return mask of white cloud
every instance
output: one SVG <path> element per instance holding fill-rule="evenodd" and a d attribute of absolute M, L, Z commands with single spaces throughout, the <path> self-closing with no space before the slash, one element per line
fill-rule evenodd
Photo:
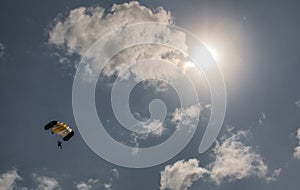
<path fill-rule="evenodd" d="M 20 186 L 15 182 L 22 180 L 21 175 L 20 177 L 16 169 L 14 169 L 0 175 L 0 190 L 8 190 L 17 189 L 28 190 L 29 188 Z M 38 190 L 61 190 L 61 188 L 58 182 L 54 178 L 43 176 L 38 176 L 38 175 L 34 173 L 33 176 L 34 181 L 37 182 L 37 187 L 33 189 Z"/>
<path fill-rule="evenodd" d="M 300 108 L 300 99 L 296 101 L 295 104 L 297 108 Z"/>
<path fill-rule="evenodd" d="M 155 120 L 143 126 L 143 128 L 147 129 L 148 130 L 152 132 L 147 133 L 155 136 L 161 136 L 165 130 L 165 128 L 162 122 L 158 120 Z"/>
<path fill-rule="evenodd" d="M 13 170 L 7 171 L 7 172 L 0 175 L 0 190 L 10 190 L 14 189 L 16 184 L 15 184 L 17 180 L 22 180 L 22 179 L 17 172 L 17 170 L 15 169 Z"/>
<path fill-rule="evenodd" d="M 102 186 L 104 186 L 104 190 L 111 190 L 112 188 L 112 183 L 106 183 Z"/>
<path fill-rule="evenodd" d="M 79 190 L 91 190 L 96 183 L 98 183 L 98 180 L 96 179 L 89 179 L 89 180 L 85 182 L 86 181 L 81 181 L 77 184 L 76 185 L 76 189 Z"/>
<path fill-rule="evenodd" d="M 0 58 L 1 58 L 7 55 L 6 48 L 6 46 L 4 44 L 0 43 Z"/>
<path fill-rule="evenodd" d="M 274 171 L 268 178 L 267 176 L 266 181 L 268 182 L 272 182 L 276 181 L 281 174 L 282 170 L 282 168 L 280 168 L 275 170 Z"/>
<path fill-rule="evenodd" d="M 178 122 L 181 122 L 181 128 L 184 128 L 191 131 L 191 130 L 196 128 L 198 120 L 197 115 L 198 117 L 201 110 L 201 106 L 198 104 L 194 105 L 192 105 L 188 107 L 176 109 L 171 115 L 171 122 L 174 124 L 178 124 Z M 134 146 L 131 153 L 135 154 L 138 152 L 139 144 L 141 140 L 145 140 L 149 138 L 150 137 L 160 137 L 165 134 L 167 134 L 168 130 L 166 126 L 164 123 L 158 120 L 153 120 L 153 121 L 143 126 L 144 129 L 147 129 L 151 132 L 145 133 L 140 133 L 132 132 L 130 136 L 131 138 L 131 142 Z M 134 113 L 139 119 L 140 120 L 144 121 L 147 119 L 140 117 L 138 113 Z M 181 129 L 176 129 L 179 130 Z"/>
<path fill-rule="evenodd" d="M 276 181 L 281 173 L 281 168 L 270 172 L 262 156 L 260 155 L 250 146 L 245 145 L 242 141 L 247 138 L 249 132 L 241 130 L 235 133 L 231 132 L 230 137 L 221 137 L 222 142 L 218 142 L 213 150 L 213 157 L 216 159 L 205 167 L 198 166 L 199 161 L 196 159 L 190 159 L 189 161 L 185 162 L 181 160 L 172 165 L 167 165 L 161 173 L 161 189 L 183 190 L 191 187 L 192 183 L 202 177 L 206 177 L 218 185 L 226 181 L 231 182 L 247 178 L 251 176 L 255 176 L 268 182 Z"/>
<path fill-rule="evenodd" d="M 256 176 L 263 179 L 267 181 L 276 180 L 272 176 L 277 177 L 272 174 L 271 173 L 271 177 L 267 166 L 262 156 L 259 154 L 250 146 L 245 145 L 242 141 L 242 139 L 247 137 L 249 131 L 243 131 L 241 130 L 236 133 L 232 133 L 230 137 L 225 139 L 222 143 L 217 142 L 216 146 L 214 149 L 215 161 L 209 165 L 211 173 L 210 177 L 215 183 L 219 185 L 225 180 L 231 181 L 238 180 L 252 176 Z M 278 173 L 278 171 L 275 172 Z"/>
<path fill-rule="evenodd" d="M 198 105 L 192 105 L 186 108 L 177 108 L 173 114 L 172 115 L 172 119 L 171 121 L 176 124 L 176 123 L 180 122 L 181 123 L 183 128 L 189 128 L 190 130 L 195 128 L 197 127 L 198 119 L 200 118 L 197 118 L 199 115 L 201 111 L 201 107 L 200 104 L 196 104 Z"/>
<path fill-rule="evenodd" d="M 61 190 L 61 188 L 57 180 L 53 178 L 45 176 L 38 176 L 37 174 L 33 174 L 33 177 L 36 182 L 38 182 L 38 184 L 37 189 L 40 190 Z"/>
<path fill-rule="evenodd" d="M 114 4 L 110 10 L 106 10 L 103 8 L 98 6 L 90 7 L 81 7 L 71 10 L 67 17 L 63 20 L 58 17 L 54 20 L 54 25 L 52 29 L 49 33 L 49 37 L 48 42 L 61 48 L 66 48 L 67 54 L 78 54 L 82 56 L 85 52 L 95 41 L 108 32 L 113 31 L 121 27 L 131 24 L 143 22 L 160 22 L 167 23 L 172 21 L 171 14 L 160 7 L 154 12 L 152 10 L 141 5 L 135 1 L 121 4 Z M 109 11 L 106 15 L 105 11 Z"/>
<path fill-rule="evenodd" d="M 166 128 L 162 122 L 158 120 L 154 120 L 142 126 L 145 130 L 146 129 L 150 131 L 147 133 L 140 133 L 134 132 L 130 133 L 130 141 L 133 145 L 132 153 L 135 154 L 138 152 L 139 146 L 141 140 L 145 140 L 150 137 L 159 137 L 163 135 L 166 130 Z"/>
<path fill-rule="evenodd" d="M 106 10 L 101 7 L 81 7 L 71 10 L 67 17 L 61 20 L 58 16 L 54 21 L 54 24 L 49 33 L 48 43 L 60 49 L 65 50 L 64 57 L 59 56 L 60 60 L 64 60 L 71 55 L 76 54 L 82 57 L 88 48 L 98 39 L 104 35 L 121 27 L 125 27 L 130 24 L 145 22 L 173 23 L 173 19 L 171 13 L 158 6 L 155 12 L 135 1 L 132 2 L 120 4 L 114 4 L 110 10 Z M 153 77 L 162 76 L 162 72 L 165 77 L 175 77 L 179 74 L 175 70 L 171 70 L 164 64 L 154 67 L 149 64 L 147 66 L 136 64 L 139 60 L 148 59 L 160 59 L 167 60 L 182 68 L 187 58 L 180 53 L 165 46 L 149 44 L 145 44 L 125 49 L 112 58 L 104 69 L 103 74 L 109 77 L 118 74 L 126 68 L 130 69 L 120 79 L 127 79 L 131 77 L 138 81 L 149 75 Z M 154 31 L 145 30 L 142 35 L 139 31 L 130 31 L 130 36 L 134 36 L 134 38 L 128 38 L 112 39 L 111 44 L 118 45 L 127 42 L 135 41 L 135 37 L 141 36 L 149 41 L 155 39 L 159 42 L 171 41 L 184 49 L 187 49 L 185 42 L 185 33 L 173 31 L 167 27 L 158 37 L 152 34 L 158 31 L 157 27 Z M 96 75 L 100 72 L 97 64 L 87 64 L 85 68 L 85 72 L 82 77 L 89 81 L 93 80 Z M 165 89 L 163 84 L 159 85 L 155 84 L 160 92 Z M 96 54 L 93 58 L 96 58 L 100 55 Z M 133 67 L 128 66 L 138 65 Z"/>
<path fill-rule="evenodd" d="M 177 77 L 181 71 L 177 69 L 177 70 L 170 67 L 175 64 L 180 68 L 184 68 L 183 63 L 188 59 L 182 55 L 179 51 L 170 49 L 169 47 L 159 45 L 151 44 L 146 44 L 142 45 L 136 46 L 127 49 L 121 52 L 112 59 L 104 70 L 104 75 L 110 76 L 115 73 L 118 73 L 126 68 L 126 67 L 131 66 L 129 70 L 130 74 L 137 78 L 135 80 L 140 80 L 145 78 L 145 76 L 151 76 L 155 78 L 167 79 L 171 77 Z M 170 40 L 179 40 L 183 47 L 185 42 L 185 37 L 183 33 L 174 33 L 170 30 L 166 28 L 163 35 Z M 151 63 L 155 62 L 151 62 L 146 64 L 136 64 L 140 61 L 146 59 L 165 60 L 173 65 L 164 63 L 160 64 L 156 64 L 154 68 Z M 152 31 L 148 31 L 144 33 L 145 38 L 150 38 L 145 40 L 149 41 L 154 37 L 150 35 Z M 130 76 L 122 77 L 126 79 Z M 163 77 L 161 76 L 163 72 Z M 159 42 L 163 43 L 162 41 Z"/>
<path fill-rule="evenodd" d="M 260 116 L 259 114 L 259 121 L 258 121 L 260 126 L 262 126 L 263 125 L 266 118 L 266 114 L 264 112 L 261 112 Z"/>
<path fill-rule="evenodd" d="M 113 177 L 118 178 L 119 178 L 120 174 L 118 170 L 115 168 L 111 170 Z"/>
<path fill-rule="evenodd" d="M 298 159 L 299 161 L 300 159 L 300 127 L 297 131 L 297 139 L 299 142 L 298 141 L 298 145 L 294 150 L 294 158 Z"/>
<path fill-rule="evenodd" d="M 184 190 L 191 186 L 193 182 L 197 180 L 209 171 L 203 168 L 199 167 L 199 161 L 196 159 L 191 159 L 187 161 L 182 160 L 178 161 L 172 165 L 167 165 L 161 173 L 161 179 L 160 181 L 161 189 L 182 190 Z"/>
<path fill-rule="evenodd" d="M 17 184 L 18 181 L 22 180 L 22 177 L 18 174 L 16 169 L 15 169 L 8 171 L 0 175 L 0 190 L 14 190 L 12 189 L 31 190 L 61 190 L 63 189 L 55 178 L 45 176 L 41 176 L 35 173 L 32 174 L 32 176 L 35 186 L 34 188 L 23 187 Z M 80 181 L 79 183 L 75 183 L 75 188 L 71 188 L 71 189 L 82 190 L 86 190 L 99 189 L 100 186 L 104 186 L 102 187 L 107 190 L 111 190 L 112 186 L 113 178 L 109 178 L 108 182 L 104 184 L 100 184 L 98 179 L 95 179 L 91 178 L 86 181 Z M 116 168 L 111 170 L 113 177 L 118 178 L 119 178 L 119 172 Z"/>

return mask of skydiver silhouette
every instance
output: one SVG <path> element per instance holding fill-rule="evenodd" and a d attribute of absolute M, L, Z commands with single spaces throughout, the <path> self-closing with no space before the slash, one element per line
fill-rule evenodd
<path fill-rule="evenodd" d="M 62 149 L 62 142 L 61 141 L 57 141 L 58 148 Z"/>

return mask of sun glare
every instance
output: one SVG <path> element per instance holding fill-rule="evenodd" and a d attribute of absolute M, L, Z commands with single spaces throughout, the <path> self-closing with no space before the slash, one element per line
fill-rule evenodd
<path fill-rule="evenodd" d="M 192 62 L 188 61 L 184 63 L 183 67 L 184 69 L 188 68 L 195 67 L 195 64 Z"/>
<path fill-rule="evenodd" d="M 218 62 L 219 55 L 217 50 L 213 47 L 209 45 L 206 45 L 206 46 L 208 50 L 211 54 L 215 61 Z"/>

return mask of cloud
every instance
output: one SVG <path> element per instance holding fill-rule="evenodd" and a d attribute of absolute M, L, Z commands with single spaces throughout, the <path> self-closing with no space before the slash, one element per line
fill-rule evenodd
<path fill-rule="evenodd" d="M 118 170 L 115 168 L 111 170 L 113 177 L 118 178 L 119 178 L 120 174 Z"/>
<path fill-rule="evenodd" d="M 259 121 L 258 119 L 259 126 L 262 126 L 263 125 L 265 120 L 266 120 L 266 114 L 263 112 L 261 112 L 259 116 Z"/>
<path fill-rule="evenodd" d="M 167 118 L 165 122 L 177 125 L 175 124 L 181 123 L 181 128 L 184 129 L 191 130 L 196 128 L 199 117 L 198 119 L 199 114 L 201 111 L 201 106 L 198 104 L 183 108 L 178 108 L 172 113 L 171 114 L 170 118 Z M 160 137 L 166 134 L 168 134 L 169 130 L 168 129 L 168 124 L 164 124 L 164 123 L 158 120 L 154 120 L 144 125 L 143 124 L 143 128 L 147 129 L 151 132 L 145 133 L 140 133 L 132 132 L 130 135 L 131 139 L 131 143 L 134 147 L 133 146 L 132 153 L 134 154 L 138 152 L 139 145 L 141 140 L 143 141 L 149 138 L 150 137 Z M 139 120 L 146 121 L 147 118 L 144 118 L 140 117 L 138 113 L 134 113 Z"/>
<path fill-rule="evenodd" d="M 216 146 L 213 150 L 215 158 L 215 161 L 208 165 L 211 172 L 210 178 L 217 184 L 220 185 L 224 180 L 233 181 L 238 180 L 252 176 L 256 176 L 267 181 L 271 181 L 275 180 L 276 175 L 271 174 L 271 177 L 267 166 L 262 156 L 259 154 L 250 146 L 245 145 L 242 141 L 242 139 L 247 138 L 249 132 L 241 130 L 235 133 L 232 133 L 230 137 L 225 139 L 223 142 L 217 142 Z M 275 172 L 278 173 L 278 171 Z"/>
<path fill-rule="evenodd" d="M 296 101 L 295 104 L 297 108 L 300 108 L 300 99 Z"/>
<path fill-rule="evenodd" d="M 155 136 L 161 136 L 165 130 L 165 128 L 162 122 L 158 120 L 155 120 L 143 126 L 143 128 L 147 129 L 148 130 L 152 132 L 147 133 Z"/>
<path fill-rule="evenodd" d="M 129 24 L 144 22 L 159 22 L 168 23 L 172 21 L 171 14 L 163 9 L 162 7 L 158 7 L 156 11 L 154 11 L 141 5 L 135 1 L 121 4 L 114 4 L 110 10 L 106 10 L 102 7 L 98 6 L 90 7 L 81 7 L 71 10 L 66 18 L 62 19 L 60 15 L 54 19 L 54 24 L 49 33 L 48 43 L 65 50 L 67 54 L 77 54 L 83 56 L 86 51 L 95 41 L 108 32 L 116 30 Z"/>
<path fill-rule="evenodd" d="M 147 133 L 140 133 L 134 132 L 130 133 L 130 142 L 133 146 L 132 153 L 135 154 L 138 152 L 140 141 L 143 141 L 149 138 L 150 137 L 161 137 L 167 130 L 165 126 L 162 121 L 156 120 L 154 120 L 142 126 L 145 130 L 146 129 L 150 131 Z"/>
<path fill-rule="evenodd" d="M 38 176 L 38 175 L 34 173 L 33 176 L 34 180 L 38 183 L 37 189 L 40 190 L 61 190 L 61 188 L 57 180 L 53 178 L 45 176 Z"/>
<path fill-rule="evenodd" d="M 7 54 L 7 50 L 5 49 L 7 49 L 5 45 L 1 43 L 0 44 L 0 58 L 2 58 L 6 56 Z"/>
<path fill-rule="evenodd" d="M 65 53 L 62 54 L 57 53 L 61 61 L 67 60 L 75 54 L 82 58 L 89 47 L 101 37 L 110 32 L 132 24 L 144 22 L 156 22 L 169 24 L 174 22 L 171 13 L 159 7 L 155 10 L 146 7 L 133 0 L 132 2 L 120 4 L 114 4 L 111 9 L 105 9 L 99 6 L 89 7 L 81 7 L 71 10 L 65 18 L 58 17 L 54 19 L 54 23 L 49 32 L 49 36 L 48 43 Z M 122 79 L 126 80 L 130 77 L 137 81 L 144 79 L 146 75 L 155 78 L 161 78 L 162 75 L 166 78 L 178 76 L 178 71 L 169 68 L 168 64 L 162 64 L 154 67 L 150 64 L 139 66 L 138 62 L 147 59 L 152 59 L 167 60 L 180 67 L 184 67 L 184 63 L 188 61 L 188 58 L 178 51 L 162 45 L 146 44 L 135 46 L 126 49 L 120 52 L 112 58 L 103 70 L 103 75 L 109 77 L 117 75 L 126 68 L 128 71 L 125 75 L 119 76 Z M 130 35 L 134 38 L 125 38 L 111 39 L 109 45 L 102 51 L 108 51 L 116 45 L 135 41 L 137 36 L 147 41 L 155 41 L 158 43 L 164 43 L 167 41 L 171 41 L 184 49 L 187 49 L 185 42 L 185 33 L 171 30 L 170 28 L 164 28 L 164 31 L 154 35 L 159 30 L 155 27 L 155 31 L 145 30 L 143 32 L 137 31 L 130 31 Z M 100 72 L 99 64 L 86 64 L 85 71 L 81 76 L 86 80 L 91 82 L 94 78 Z M 158 91 L 164 91 L 165 87 L 164 83 L 156 84 Z M 97 52 L 97 55 L 90 55 L 98 61 L 97 57 L 104 57 Z"/>
<path fill-rule="evenodd" d="M 192 183 L 197 180 L 209 171 L 203 168 L 199 167 L 199 161 L 196 159 L 191 159 L 187 161 L 182 160 L 178 161 L 172 165 L 167 165 L 161 173 L 160 186 L 161 189 L 183 190 L 184 190 L 190 187 L 191 187 Z"/>
<path fill-rule="evenodd" d="M 104 190 L 111 190 L 112 188 L 112 183 L 105 183 L 103 187 L 104 187 Z"/>
<path fill-rule="evenodd" d="M 103 183 L 99 183 L 101 182 L 97 179 L 95 179 L 91 178 L 86 181 L 80 181 L 80 182 L 75 184 L 75 186 L 76 190 L 86 190 L 99 189 L 101 186 L 101 189 L 110 190 L 112 189 L 113 183 L 114 180 L 119 178 L 120 174 L 118 170 L 115 168 L 110 171 L 111 172 L 111 176 L 107 179 L 105 180 L 108 182 Z"/>
<path fill-rule="evenodd" d="M 22 180 L 22 179 L 17 172 L 17 170 L 15 169 L 8 171 L 7 172 L 0 175 L 0 190 L 11 190 L 15 188 L 16 182 L 16 181 L 21 180 Z"/>
<path fill-rule="evenodd" d="M 255 151 L 252 147 L 244 144 L 243 142 L 247 137 L 250 132 L 241 130 L 236 132 L 230 132 L 229 136 L 225 137 L 226 136 L 221 137 L 221 142 L 217 142 L 217 143 L 213 150 L 213 154 L 214 160 L 205 167 L 199 166 L 199 161 L 196 159 L 191 159 L 185 163 L 182 159 L 172 165 L 167 165 L 161 173 L 161 189 L 184 190 L 191 186 L 193 182 L 203 177 L 205 179 L 210 179 L 204 181 L 211 181 L 219 186 L 221 184 L 225 182 L 232 182 L 250 177 L 251 176 L 255 176 L 266 181 L 267 183 L 275 181 L 281 173 L 281 168 L 270 172 L 262 156 Z"/>
<path fill-rule="evenodd" d="M 297 139 L 299 142 L 298 141 L 298 145 L 294 150 L 294 155 L 293 153 L 294 158 L 300 160 L 300 127 L 297 131 Z"/>
<path fill-rule="evenodd" d="M 0 190 L 6 190 L 19 189 L 26 190 L 30 189 L 26 187 L 22 187 L 17 184 L 17 180 L 18 181 L 22 180 L 22 177 L 18 174 L 16 169 L 14 169 L 0 175 Z M 33 176 L 34 181 L 37 182 L 37 187 L 33 189 L 38 190 L 61 190 L 61 188 L 59 184 L 54 178 L 43 176 L 38 176 L 38 175 L 34 173 Z"/>
<path fill-rule="evenodd" d="M 95 179 L 91 179 L 93 178 L 89 179 L 89 180 L 85 182 L 86 181 L 81 181 L 75 186 L 77 190 L 91 190 L 96 183 L 98 183 L 99 180 Z"/>
<path fill-rule="evenodd" d="M 181 123 L 183 128 L 192 129 L 196 128 L 197 126 L 198 117 L 201 111 L 201 107 L 200 104 L 195 104 L 197 105 L 192 105 L 186 108 L 177 108 L 173 114 L 172 113 L 172 117 L 171 122 L 175 123 L 175 124 L 180 122 Z"/>
<path fill-rule="evenodd" d="M 1 174 L 0 175 L 0 190 L 11 190 L 15 189 L 28 190 L 61 190 L 63 189 L 59 183 L 55 178 L 44 176 L 39 175 L 35 173 L 32 174 L 32 178 L 34 183 L 35 188 L 31 188 L 20 186 L 17 182 L 23 179 L 22 178 L 19 174 L 18 174 L 16 169 L 13 169 Z M 102 184 L 100 184 L 98 179 L 95 179 L 91 178 L 86 181 L 81 181 L 77 183 L 75 183 L 75 188 L 68 188 L 70 189 L 83 190 L 87 190 L 98 189 L 102 187 L 107 190 L 111 190 L 112 189 L 113 181 L 114 179 L 118 179 L 120 175 L 118 170 L 116 169 L 112 169 L 111 171 L 112 177 L 110 177 L 107 181 L 109 182 Z"/>

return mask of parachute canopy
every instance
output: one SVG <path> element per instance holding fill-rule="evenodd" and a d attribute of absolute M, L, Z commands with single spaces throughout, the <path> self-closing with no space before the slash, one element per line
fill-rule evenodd
<path fill-rule="evenodd" d="M 48 123 L 44 128 L 45 130 L 49 130 L 53 133 L 51 134 L 59 134 L 57 135 L 61 136 L 64 141 L 68 141 L 74 134 L 73 130 L 66 124 L 62 122 L 58 121 L 52 121 Z"/>

